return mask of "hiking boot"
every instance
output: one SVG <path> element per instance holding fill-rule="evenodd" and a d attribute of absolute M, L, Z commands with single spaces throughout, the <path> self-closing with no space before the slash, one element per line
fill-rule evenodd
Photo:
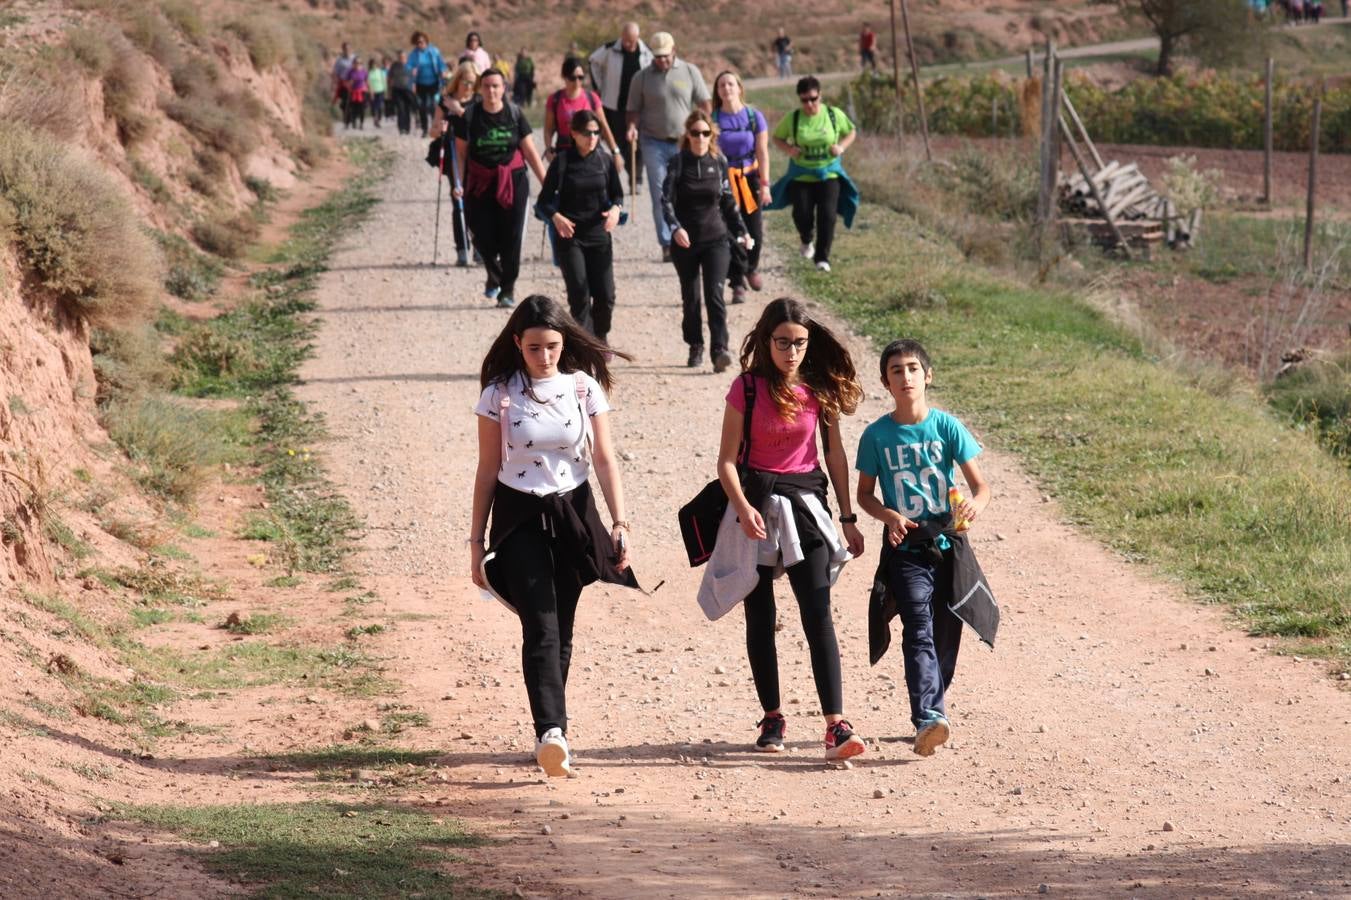
<path fill-rule="evenodd" d="M 740 287 L 735 287 L 732 292 L 731 301 L 732 304 L 744 304 L 746 297 L 746 292 L 744 288 Z"/>
<path fill-rule="evenodd" d="M 825 757 L 829 760 L 838 760 L 851 758 L 864 752 L 866 748 L 863 740 L 854 733 L 849 722 L 845 720 L 840 720 L 828 726 L 825 735 Z"/>
<path fill-rule="evenodd" d="M 933 755 L 936 749 L 948 741 L 950 734 L 950 726 L 948 720 L 939 713 L 931 713 L 918 725 L 913 747 L 914 752 L 918 755 L 927 757 Z"/>
<path fill-rule="evenodd" d="M 758 292 L 763 288 L 763 280 L 761 276 L 758 272 L 751 272 L 746 274 L 745 279 L 748 286 L 753 290 Z"/>
<path fill-rule="evenodd" d="M 535 751 L 536 762 L 549 777 L 566 777 L 570 774 L 571 758 L 567 742 L 560 728 L 555 727 L 547 730 L 537 741 Z"/>
<path fill-rule="evenodd" d="M 510 309 L 514 307 L 515 303 L 514 298 L 509 295 L 502 294 L 497 297 L 496 307 L 504 309 Z"/>
<path fill-rule="evenodd" d="M 721 373 L 731 366 L 733 358 L 729 351 L 725 349 L 720 349 L 713 352 L 713 365 L 715 373 Z"/>
<path fill-rule="evenodd" d="M 804 258 L 811 258 L 814 254 L 814 242 L 808 241 L 800 245 L 800 255 Z"/>
<path fill-rule="evenodd" d="M 784 748 L 783 741 L 786 729 L 786 721 L 781 713 L 772 713 L 765 716 L 756 726 L 762 730 L 755 744 L 755 750 L 759 752 L 782 752 Z"/>
<path fill-rule="evenodd" d="M 686 366 L 692 368 L 697 367 L 702 363 L 704 348 L 702 345 L 690 345 Z"/>
<path fill-rule="evenodd" d="M 815 265 L 817 270 L 826 273 L 828 273 L 832 270 L 829 262 L 825 260 L 820 260 Z"/>
<path fill-rule="evenodd" d="M 672 251 L 670 245 L 664 245 L 662 248 L 662 263 L 672 263 Z"/>

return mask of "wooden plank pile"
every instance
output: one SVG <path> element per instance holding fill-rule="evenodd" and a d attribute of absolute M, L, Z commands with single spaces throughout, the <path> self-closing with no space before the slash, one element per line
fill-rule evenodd
<path fill-rule="evenodd" d="M 1127 239 L 1142 242 L 1164 241 L 1174 249 L 1189 246 L 1200 224 L 1199 210 L 1188 217 L 1182 217 L 1173 202 L 1157 193 L 1135 163 L 1123 164 L 1114 160 L 1101 166 L 1092 176 L 1098 195 L 1107 208 L 1107 216 L 1082 172 L 1062 173 L 1059 188 L 1061 209 L 1076 218 L 1098 219 L 1105 228 L 1109 215 Z M 1096 234 L 1101 228 L 1090 228 Z"/>

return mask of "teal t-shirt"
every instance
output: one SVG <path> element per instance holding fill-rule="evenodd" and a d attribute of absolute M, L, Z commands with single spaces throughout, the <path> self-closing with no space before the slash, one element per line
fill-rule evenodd
<path fill-rule="evenodd" d="M 808 169 L 824 169 L 834 161 L 828 149 L 853 131 L 853 124 L 841 109 L 828 107 L 823 101 L 822 108 L 814 115 L 790 112 L 777 123 L 772 136 L 796 145 L 803 151 L 796 159 L 797 164 Z M 835 172 L 825 174 L 826 179 L 839 177 Z M 798 180 L 820 180 L 809 176 L 800 176 Z M 798 127 L 794 133 L 794 118 Z"/>
<path fill-rule="evenodd" d="M 866 428 L 859 442 L 855 467 L 859 472 L 876 477 L 881 487 L 885 506 L 916 522 L 945 516 L 949 511 L 948 492 L 956 477 L 956 468 L 980 454 L 980 446 L 964 425 L 955 417 L 941 410 L 931 408 L 921 423 L 910 425 L 897 424 L 889 414 L 879 418 Z M 947 549 L 948 540 L 941 536 L 937 542 L 941 549 Z"/>

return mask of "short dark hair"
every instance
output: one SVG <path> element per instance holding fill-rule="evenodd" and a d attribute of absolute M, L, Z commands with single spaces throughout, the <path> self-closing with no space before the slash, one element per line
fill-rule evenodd
<path fill-rule="evenodd" d="M 925 348 L 919 341 L 912 339 L 898 339 L 890 342 L 882 351 L 879 362 L 880 377 L 885 381 L 890 358 L 894 356 L 912 356 L 919 361 L 925 373 L 931 372 L 932 368 L 931 360 Z"/>
<path fill-rule="evenodd" d="M 818 79 L 815 76 L 809 75 L 799 79 L 796 86 L 796 93 L 800 96 L 810 91 L 814 90 L 820 93 L 821 85 Z"/>
<path fill-rule="evenodd" d="M 574 70 L 578 68 L 583 68 L 583 74 L 586 74 L 586 67 L 584 62 L 580 58 L 569 56 L 563 60 L 560 72 L 561 76 L 565 80 L 569 78 Z"/>
<path fill-rule="evenodd" d="M 478 75 L 478 83 L 481 87 L 483 81 L 488 78 L 494 76 L 500 77 L 505 85 L 506 77 L 500 70 L 494 67 L 490 67 Z"/>
<path fill-rule="evenodd" d="M 580 131 L 585 130 L 587 125 L 594 122 L 599 125 L 600 120 L 593 110 L 589 109 L 581 109 L 572 114 L 569 125 L 571 131 Z"/>

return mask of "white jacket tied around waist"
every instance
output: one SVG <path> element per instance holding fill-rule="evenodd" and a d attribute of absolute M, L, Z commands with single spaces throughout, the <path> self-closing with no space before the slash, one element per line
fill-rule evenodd
<path fill-rule="evenodd" d="M 720 523 L 713 552 L 707 563 L 698 594 L 698 602 L 709 620 L 717 620 L 739 604 L 757 585 L 759 578 L 757 566 L 773 566 L 775 578 L 804 559 L 798 527 L 792 503 L 787 497 L 771 493 L 761 511 L 765 521 L 766 539 L 757 541 L 746 537 L 730 503 Z M 853 557 L 840 542 L 832 517 L 814 494 L 805 494 L 800 498 L 812 515 L 815 528 L 825 540 L 830 551 L 829 582 L 834 585 L 844 564 Z"/>

